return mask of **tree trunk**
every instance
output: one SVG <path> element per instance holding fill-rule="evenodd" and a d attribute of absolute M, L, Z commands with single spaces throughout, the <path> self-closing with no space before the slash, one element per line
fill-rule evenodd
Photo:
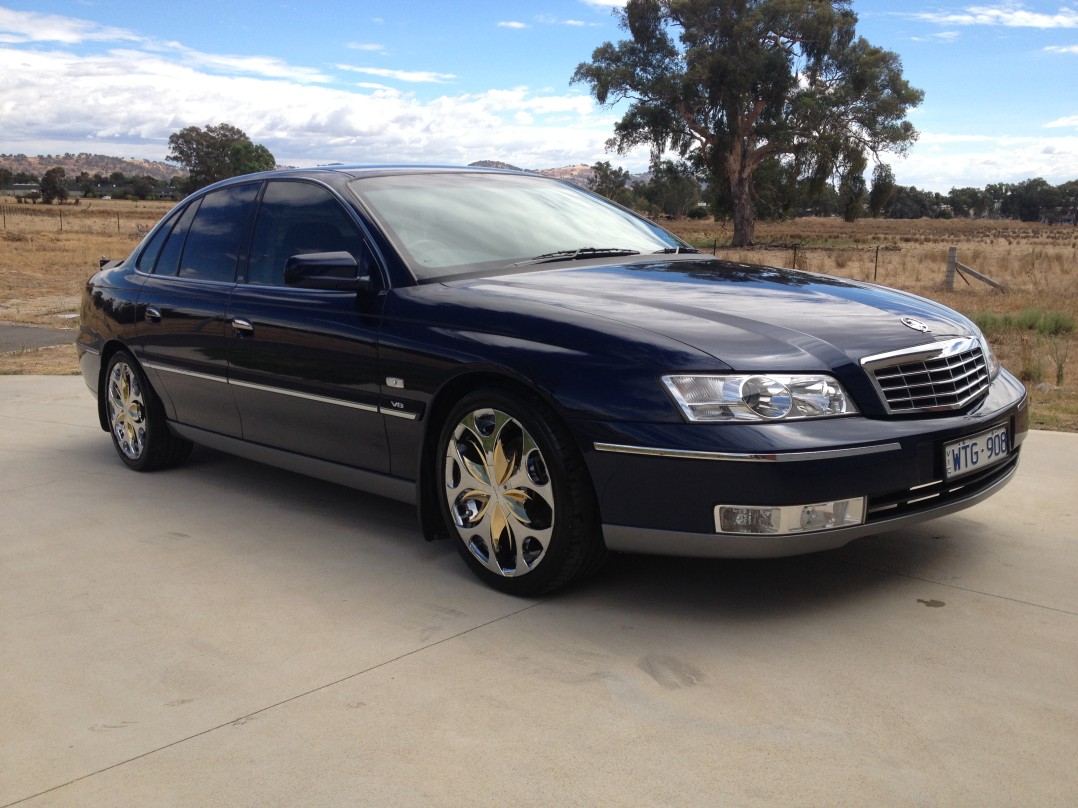
<path fill-rule="evenodd" d="M 733 209 L 734 232 L 731 247 L 747 247 L 754 245 L 754 236 L 755 220 L 752 202 L 752 187 L 751 174 L 745 177 L 739 167 L 737 171 L 730 172 L 729 177 Z"/>

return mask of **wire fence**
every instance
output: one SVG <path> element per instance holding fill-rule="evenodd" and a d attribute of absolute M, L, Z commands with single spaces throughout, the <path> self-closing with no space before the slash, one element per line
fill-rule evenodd
<path fill-rule="evenodd" d="M 714 243 L 696 246 L 718 257 L 733 262 L 794 269 L 908 288 L 927 288 L 942 281 L 948 248 L 938 245 L 900 245 L 892 243 L 868 244 L 853 246 L 808 246 L 800 244 L 767 244 L 744 248 L 736 248 Z"/>
<path fill-rule="evenodd" d="M 24 233 L 68 232 L 75 233 L 144 233 L 150 230 L 164 211 L 160 209 L 140 209 L 135 207 L 124 209 L 89 205 L 53 206 L 26 204 L 0 204 L 0 229 L 7 232 Z"/>

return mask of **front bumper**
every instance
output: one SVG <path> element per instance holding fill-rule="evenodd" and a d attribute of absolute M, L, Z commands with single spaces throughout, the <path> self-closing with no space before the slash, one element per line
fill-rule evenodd
<path fill-rule="evenodd" d="M 800 554 L 838 547 L 860 537 L 925 521 L 972 506 L 995 493 L 1015 475 L 1028 425 L 1026 390 L 1005 370 L 993 383 L 987 397 L 966 413 L 929 417 L 874 419 L 856 417 L 755 425 L 633 424 L 594 421 L 576 424 L 598 498 L 607 548 L 620 551 L 710 557 L 770 557 Z M 715 505 L 774 506 L 806 505 L 856 497 L 867 497 L 865 523 L 854 526 L 786 535 L 718 533 L 715 524 Z M 947 442 L 1006 425 L 1012 450 L 1006 461 L 948 482 L 943 471 L 943 447 Z"/>

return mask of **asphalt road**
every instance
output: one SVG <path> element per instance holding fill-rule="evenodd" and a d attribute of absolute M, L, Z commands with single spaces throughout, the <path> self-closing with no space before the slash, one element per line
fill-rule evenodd
<path fill-rule="evenodd" d="M 995 498 L 960 514 L 814 556 L 763 563 L 621 557 L 590 583 L 546 600 L 514 600 L 475 582 L 448 543 L 425 544 L 408 507 L 204 450 L 182 469 L 140 476 L 124 469 L 95 421 L 94 403 L 78 377 L 0 377 L 0 806 L 340 805 L 1071 806 L 1078 804 L 1078 471 L 1078 434 L 1032 433 L 1017 479 Z"/>
<path fill-rule="evenodd" d="M 0 353 L 8 353 L 22 350 L 39 348 L 74 343 L 77 331 L 73 328 L 57 328 L 0 322 Z"/>

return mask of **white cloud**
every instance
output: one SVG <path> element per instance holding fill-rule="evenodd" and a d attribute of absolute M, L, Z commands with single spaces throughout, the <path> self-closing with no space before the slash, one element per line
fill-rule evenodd
<path fill-rule="evenodd" d="M 524 29 L 528 27 L 525 23 L 517 21 L 499 21 L 497 24 L 498 27 L 513 29 Z"/>
<path fill-rule="evenodd" d="M 1061 7 L 1057 13 L 1047 13 L 1027 11 L 1021 3 L 1004 3 L 995 5 L 972 5 L 959 12 L 921 12 L 910 14 L 912 18 L 943 25 L 981 25 L 1048 29 L 1057 28 L 1078 28 L 1078 11 L 1067 7 Z"/>
<path fill-rule="evenodd" d="M 575 19 L 563 19 L 550 15 L 537 15 L 535 19 L 541 24 L 548 25 L 555 25 L 573 27 L 594 27 L 600 24 L 593 22 L 587 22 Z"/>
<path fill-rule="evenodd" d="M 415 71 L 370 67 L 363 67 L 338 64 L 337 69 L 385 78 L 389 78 L 408 83 L 446 83 L 457 78 L 456 74 L 441 73 L 430 71 Z"/>
<path fill-rule="evenodd" d="M 0 47 L 0 75 L 5 75 L 5 90 L 0 102 L 0 129 L 4 134 L 4 151 L 12 153 L 53 153 L 88 151 L 161 160 L 168 153 L 167 136 L 182 128 L 227 122 L 241 128 L 256 142 L 266 145 L 282 164 L 307 165 L 329 162 L 410 162 L 467 163 L 482 159 L 500 159 L 531 169 L 610 159 L 603 148 L 618 116 L 596 107 L 588 95 L 539 92 L 525 87 L 466 94 L 447 94 L 425 102 L 408 92 L 371 82 L 361 87 L 332 86 L 288 75 L 269 75 L 277 66 L 241 75 L 220 75 L 227 59 L 197 59 L 174 48 L 156 52 L 117 50 L 86 57 L 62 50 Z M 648 164 L 645 151 L 618 160 L 639 169 Z M 397 71 L 365 70 L 368 74 L 400 79 Z"/>
<path fill-rule="evenodd" d="M 1051 121 L 1044 126 L 1047 128 L 1055 128 L 1074 127 L 1078 128 L 1078 115 L 1072 115 L 1072 116 L 1061 118 Z"/>
<path fill-rule="evenodd" d="M 375 43 L 369 43 L 350 42 L 345 45 L 350 49 L 368 52 L 385 52 L 385 46 Z"/>
<path fill-rule="evenodd" d="M 987 135 L 964 135 L 924 132 L 906 158 L 894 160 L 892 166 L 899 183 L 945 193 L 952 187 L 980 187 L 997 182 L 1017 182 L 1036 177 L 1042 177 L 1052 184 L 1060 184 L 1078 177 L 1078 136 L 1020 137 L 999 137 Z M 1077 117 L 1072 125 L 1078 125 Z"/>
<path fill-rule="evenodd" d="M 17 11 L 0 6 L 0 43 L 54 42 L 69 45 L 90 41 L 101 41 L 112 42 L 129 41 L 142 42 L 143 38 L 125 29 L 103 26 L 90 21 L 56 15 Z"/>
<path fill-rule="evenodd" d="M 947 43 L 955 41 L 961 37 L 960 33 L 956 31 L 942 31 L 927 37 L 914 36 L 910 38 L 916 42 L 942 42 Z"/>
<path fill-rule="evenodd" d="M 223 55 L 204 53 L 180 46 L 174 44 L 173 48 L 187 64 L 197 68 L 203 68 L 229 74 L 239 73 L 274 78 L 282 78 L 296 81 L 325 83 L 332 81 L 331 77 L 315 69 L 292 65 L 276 57 Z M 132 58 L 138 58 L 138 53 L 132 52 Z"/>
<path fill-rule="evenodd" d="M 1072 45 L 1068 46 L 1048 46 L 1044 48 L 1045 51 L 1053 53 L 1072 54 L 1078 55 L 1078 45 Z"/>
<path fill-rule="evenodd" d="M 583 4 L 596 9 L 603 10 L 610 9 L 616 7 L 624 7 L 626 3 L 626 0 L 580 0 Z"/>

